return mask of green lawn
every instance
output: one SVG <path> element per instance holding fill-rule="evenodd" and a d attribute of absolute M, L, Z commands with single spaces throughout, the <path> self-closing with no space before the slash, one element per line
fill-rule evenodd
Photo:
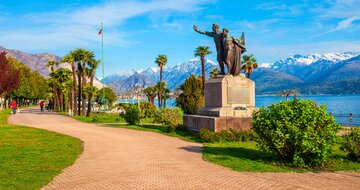
<path fill-rule="evenodd" d="M 91 117 L 81 116 L 73 116 L 73 118 L 78 120 L 82 122 L 91 123 L 126 123 L 126 121 L 121 117 L 117 114 L 113 113 L 114 114 L 106 113 L 93 113 L 89 116 Z M 153 123 L 153 118 L 143 118 L 145 119 L 141 119 L 141 123 Z"/>
<path fill-rule="evenodd" d="M 5 124 L 11 110 L 0 111 L 0 189 L 39 189 L 48 183 L 65 168 L 73 164 L 82 151 L 82 144 L 80 140 L 67 136 L 43 130 L 26 127 Z"/>
<path fill-rule="evenodd" d="M 148 131 L 160 133 L 165 135 L 179 138 L 186 141 L 193 142 L 201 142 L 201 139 L 199 138 L 197 133 L 189 131 L 177 130 L 173 132 L 167 132 L 167 127 L 160 125 L 128 125 L 122 124 L 124 125 L 118 124 L 103 124 L 102 126 L 108 127 L 121 128 L 131 129 L 135 130 Z"/>
<path fill-rule="evenodd" d="M 333 153 L 331 156 L 329 164 L 323 168 L 317 169 L 307 169 L 295 168 L 285 164 L 280 164 L 280 162 L 276 160 L 274 156 L 259 150 L 256 146 L 256 142 L 226 142 L 222 143 L 204 143 L 204 158 L 209 161 L 223 166 L 228 167 L 237 171 L 276 172 L 294 172 L 317 171 L 324 171 L 347 170 L 360 170 L 360 163 L 358 162 L 347 159 L 344 152 L 339 150 L 339 145 L 335 145 L 333 148 Z"/>

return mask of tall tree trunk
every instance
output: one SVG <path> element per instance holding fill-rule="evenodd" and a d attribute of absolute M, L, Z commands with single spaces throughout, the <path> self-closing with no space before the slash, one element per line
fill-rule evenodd
<path fill-rule="evenodd" d="M 161 65 L 160 70 L 160 83 L 159 87 L 158 98 L 159 107 L 161 110 L 162 106 L 162 88 L 161 84 L 162 80 L 162 71 L 163 69 Z"/>
<path fill-rule="evenodd" d="M 86 110 L 86 103 L 85 105 L 86 100 L 86 96 L 84 92 L 84 91 L 86 84 L 86 67 L 85 63 L 83 63 L 82 68 L 82 93 L 83 91 L 82 96 L 82 115 L 85 116 Z"/>
<path fill-rule="evenodd" d="M 205 94 L 205 68 L 204 63 L 205 65 L 204 55 L 201 56 L 202 70 L 202 78 L 203 90 L 203 94 Z"/>
<path fill-rule="evenodd" d="M 73 101 L 72 94 L 72 90 L 69 90 L 68 93 L 68 104 L 70 112 L 71 117 L 72 116 L 74 112 L 73 111 Z"/>
<path fill-rule="evenodd" d="M 93 95 L 92 93 L 94 92 L 90 92 L 88 99 L 88 107 L 87 111 L 86 116 L 89 117 L 91 112 L 92 106 L 92 99 Z M 95 73 L 95 71 L 94 69 L 91 73 L 90 84 L 91 88 L 93 86 L 93 82 Z"/>
<path fill-rule="evenodd" d="M 54 106 L 55 110 L 55 111 L 59 112 L 60 110 L 60 106 L 59 95 L 59 91 L 57 87 L 56 86 L 56 91 L 54 96 L 55 100 L 55 108 Z"/>
<path fill-rule="evenodd" d="M 248 73 L 248 78 L 251 79 L 251 72 Z"/>
<path fill-rule="evenodd" d="M 72 103 L 73 101 L 73 107 L 71 108 L 75 108 L 72 111 L 74 115 L 78 115 L 76 114 L 77 112 L 77 100 L 76 102 L 77 94 L 76 87 L 77 83 L 76 85 L 77 78 L 76 80 L 75 66 L 75 62 L 72 62 L 71 65 L 73 80 L 73 93 L 74 97 Z"/>
<path fill-rule="evenodd" d="M 82 94 L 81 83 L 81 77 L 80 73 L 79 73 L 78 74 L 78 111 L 77 109 L 78 113 L 78 116 L 82 115 L 81 114 L 81 99 L 82 95 L 81 92 Z M 80 71 L 81 67 L 81 66 L 78 62 L 78 71 L 80 72 L 81 70 Z"/>
<path fill-rule="evenodd" d="M 164 108 L 166 108 L 166 98 L 164 98 Z"/>

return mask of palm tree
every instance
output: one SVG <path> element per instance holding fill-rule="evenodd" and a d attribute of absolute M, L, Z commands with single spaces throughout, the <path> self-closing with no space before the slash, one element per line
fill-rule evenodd
<path fill-rule="evenodd" d="M 165 109 L 166 107 L 166 100 L 171 98 L 170 93 L 172 92 L 167 88 L 165 88 L 163 93 L 164 107 Z"/>
<path fill-rule="evenodd" d="M 194 56 L 197 57 L 195 56 L 200 56 L 202 67 L 202 77 L 203 87 L 206 87 L 205 86 L 205 79 L 206 81 L 205 74 L 205 56 L 213 52 L 209 51 L 209 46 L 198 46 L 195 51 Z M 204 92 L 204 88 L 203 88 L 203 92 Z"/>
<path fill-rule="evenodd" d="M 52 73 L 53 72 L 55 71 L 55 66 L 59 65 L 59 63 L 53 60 L 48 60 L 47 67 L 50 67 Z"/>
<path fill-rule="evenodd" d="M 155 64 L 156 63 L 160 69 L 160 81 L 159 81 L 161 84 L 162 80 L 162 75 L 163 67 L 166 65 L 167 61 L 167 56 L 164 54 L 160 55 L 159 54 L 157 58 L 156 56 Z M 162 106 L 162 100 L 161 102 L 162 96 L 162 85 L 160 85 L 158 89 L 158 99 L 159 107 L 161 110 Z"/>
<path fill-rule="evenodd" d="M 160 110 L 162 107 L 162 100 L 161 98 L 163 94 L 163 90 L 166 86 L 167 84 L 164 82 L 158 82 L 155 86 L 156 90 L 158 93 L 158 99 L 161 99 L 159 100 L 158 101 Z"/>
<path fill-rule="evenodd" d="M 156 96 L 156 90 L 155 86 L 152 86 L 148 87 L 144 89 L 143 90 L 143 91 L 148 99 L 148 101 L 154 105 L 154 100 Z"/>
<path fill-rule="evenodd" d="M 220 70 L 217 68 L 213 68 L 210 73 L 210 78 L 213 78 L 218 77 L 216 76 L 220 74 Z"/>
<path fill-rule="evenodd" d="M 57 105 L 55 105 L 55 110 L 58 111 L 65 111 L 66 107 L 65 101 L 64 90 L 66 93 L 65 85 L 67 82 L 68 84 L 71 79 L 71 71 L 68 69 L 62 68 L 60 68 L 50 74 L 51 79 L 50 80 L 54 89 L 55 89 L 55 93 L 54 96 L 57 97 L 55 102 L 57 102 Z"/>
<path fill-rule="evenodd" d="M 89 75 L 90 79 L 90 87 L 93 87 L 93 83 L 95 75 L 95 72 L 97 68 L 100 63 L 100 60 L 98 60 L 92 59 L 88 61 L 89 71 L 90 77 Z M 91 105 L 93 95 L 91 92 L 88 96 L 88 107 L 86 115 L 88 118 L 90 115 L 91 109 L 92 103 Z"/>
<path fill-rule="evenodd" d="M 78 68 L 77 70 L 78 78 L 78 115 L 85 115 L 85 102 L 86 96 L 83 92 L 84 89 L 86 84 L 86 67 L 87 63 L 93 59 L 94 59 L 94 53 L 90 51 L 80 48 L 77 49 L 72 52 L 72 53 L 74 60 L 77 64 Z M 83 106 L 80 108 L 81 104 Z"/>
<path fill-rule="evenodd" d="M 77 102 L 76 98 L 77 96 L 76 85 L 77 80 L 76 75 L 75 65 L 74 54 L 72 50 L 70 53 L 63 57 L 64 58 L 60 61 L 63 63 L 67 63 L 71 65 L 72 75 L 72 87 L 73 87 L 72 91 L 73 91 L 71 95 L 72 95 L 71 99 L 73 99 L 70 104 L 70 106 L 72 109 L 72 113 L 76 115 L 77 106 Z M 74 96 L 74 100 L 73 98 Z"/>
<path fill-rule="evenodd" d="M 244 71 L 247 75 L 250 80 L 250 78 L 251 74 L 255 68 L 256 69 L 258 66 L 259 65 L 255 62 L 257 61 L 255 57 L 253 57 L 253 54 L 250 54 L 250 56 L 245 55 L 243 56 L 243 60 L 244 64 L 241 69 L 244 70 Z"/>
<path fill-rule="evenodd" d="M 58 88 L 56 80 L 50 80 L 50 83 L 52 87 L 54 98 L 54 105 L 55 111 L 59 111 L 59 105 L 60 107 L 59 103 L 60 104 L 58 95 L 57 90 L 58 92 Z M 51 71 L 50 75 L 55 72 L 55 65 L 56 67 L 59 63 L 53 60 L 48 60 L 48 62 L 46 66 L 50 68 L 51 70 Z"/>

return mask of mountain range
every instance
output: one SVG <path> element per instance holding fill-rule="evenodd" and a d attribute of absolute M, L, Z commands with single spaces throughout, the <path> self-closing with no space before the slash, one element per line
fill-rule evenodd
<path fill-rule="evenodd" d="M 27 53 L 14 49 L 8 49 L 1 46 L 0 47 L 0 52 L 5 51 L 7 52 L 7 56 L 13 57 L 14 58 L 30 67 L 32 71 L 33 71 L 37 70 L 40 74 L 46 78 L 48 78 L 51 71 L 47 66 L 48 59 L 49 60 L 53 60 L 60 63 L 61 57 L 56 55 L 47 53 L 31 54 Z M 94 82 L 94 86 L 95 86 L 100 89 L 103 86 L 101 81 L 95 77 Z M 60 64 L 54 67 L 57 68 L 66 68 L 71 69 L 70 65 L 68 64 Z"/>
<path fill-rule="evenodd" d="M 302 94 L 360 94 L 360 52 L 346 52 L 342 53 L 332 53 L 304 55 L 296 55 L 271 63 L 261 63 L 258 68 L 254 70 L 250 78 L 256 82 L 256 94 L 276 94 L 280 91 L 289 89 L 298 88 Z M 138 84 L 144 87 L 156 84 L 159 79 L 159 68 L 155 67 L 151 67 L 146 69 L 127 71 L 122 71 L 106 77 L 101 81 L 119 93 L 126 91 Z M 172 67 L 165 67 L 163 71 L 163 79 L 171 90 L 179 87 L 190 74 L 201 75 L 201 62 L 197 59 L 192 59 L 188 61 Z M 46 66 L 48 60 L 60 61 L 62 57 L 52 54 L 46 53 L 34 54 L 30 54 L 17 50 L 6 49 L 0 46 L 0 51 L 7 51 L 9 56 L 13 57 L 29 66 L 32 70 L 36 70 L 45 77 L 49 77 L 50 69 Z M 218 68 L 218 64 L 206 58 L 205 69 L 207 79 L 212 68 Z M 93 82 L 98 88 L 102 88 L 102 83 L 97 79 Z M 57 67 L 65 67 L 69 68 L 69 64 L 61 64 Z"/>
<path fill-rule="evenodd" d="M 260 95 L 263 94 L 277 94 L 279 91 L 297 88 L 304 94 L 360 94 L 360 52 L 345 52 L 343 53 L 324 53 L 326 54 L 296 55 L 271 63 L 265 63 L 259 64 L 259 68 L 255 69 L 250 78 L 256 82 L 256 93 Z M 154 85 L 159 79 L 159 69 L 155 67 L 151 67 L 147 69 L 135 70 L 126 72 L 122 71 L 105 77 L 102 81 L 119 93 L 123 92 L 138 84 L 144 87 Z M 163 81 L 167 82 L 169 89 L 174 89 L 180 86 L 190 74 L 201 75 L 201 62 L 197 59 L 192 59 L 187 62 L 171 67 L 164 68 L 163 73 Z M 218 68 L 218 64 L 206 58 L 205 69 L 208 79 L 210 71 L 214 68 Z"/>

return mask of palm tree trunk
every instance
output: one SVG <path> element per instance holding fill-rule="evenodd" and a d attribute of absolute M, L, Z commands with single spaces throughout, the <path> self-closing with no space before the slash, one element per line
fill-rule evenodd
<path fill-rule="evenodd" d="M 75 64 L 73 61 L 71 64 L 73 79 L 73 93 L 74 97 L 73 102 L 73 114 L 76 115 L 78 114 L 76 114 L 77 112 L 77 103 L 76 99 L 77 95 L 76 86 L 77 85 L 76 82 L 77 81 L 76 78 L 75 68 Z"/>
<path fill-rule="evenodd" d="M 88 107 L 87 111 L 86 116 L 89 117 L 91 112 L 92 106 L 92 99 L 93 95 L 92 93 L 94 92 L 90 92 L 88 99 Z M 95 73 L 95 70 L 93 70 L 91 74 L 90 83 L 91 88 L 93 86 L 93 82 Z"/>
<path fill-rule="evenodd" d="M 85 75 L 83 79 L 82 77 L 82 92 L 83 90 L 82 97 L 82 115 L 84 116 L 86 112 L 86 96 L 84 92 L 85 87 L 86 83 Z"/>
<path fill-rule="evenodd" d="M 161 66 L 160 68 L 160 82 L 162 82 L 162 70 L 163 70 Z"/>
<path fill-rule="evenodd" d="M 251 72 L 248 73 L 248 78 L 251 79 Z"/>
<path fill-rule="evenodd" d="M 73 106 L 72 102 L 73 104 L 72 96 L 72 92 L 70 89 L 68 92 L 68 102 L 69 110 L 71 110 L 70 113 L 71 117 L 73 114 Z"/>
<path fill-rule="evenodd" d="M 81 92 L 82 94 L 81 83 L 81 76 L 79 72 L 78 74 L 78 111 L 77 109 L 78 113 L 78 116 L 82 115 L 81 114 L 81 99 L 82 95 Z M 81 65 L 79 63 L 78 66 L 78 71 L 80 71 L 81 67 L 80 69 Z"/>
<path fill-rule="evenodd" d="M 203 90 L 203 94 L 205 94 L 205 67 L 204 63 L 205 65 L 204 55 L 201 56 L 202 70 L 202 76 Z"/>

